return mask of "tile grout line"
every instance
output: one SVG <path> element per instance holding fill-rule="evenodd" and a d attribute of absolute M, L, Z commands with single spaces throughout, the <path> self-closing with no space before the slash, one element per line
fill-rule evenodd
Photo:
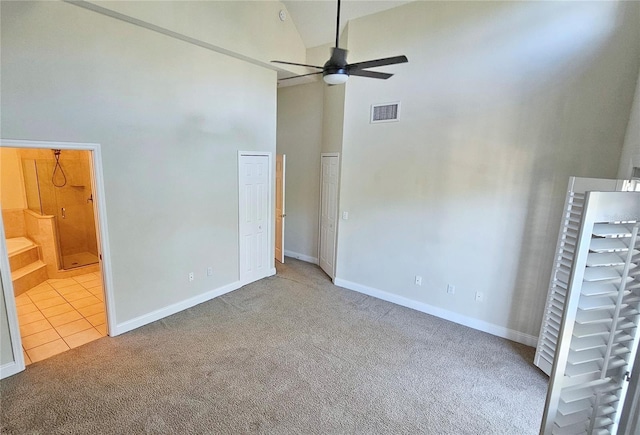
<path fill-rule="evenodd" d="M 96 339 L 106 336 L 98 328 L 106 323 L 104 304 L 104 300 L 99 298 L 92 292 L 88 289 L 93 289 L 102 288 L 102 284 L 99 276 L 92 274 L 95 278 L 88 279 L 82 282 L 75 280 L 74 277 L 68 278 L 76 282 L 59 288 L 60 290 L 78 285 L 84 289 L 79 291 L 85 291 L 91 295 L 84 298 L 79 298 L 71 301 L 66 297 L 56 288 L 48 280 L 44 282 L 49 286 L 51 290 L 43 290 L 30 296 L 28 292 L 33 289 L 28 290 L 24 293 L 32 305 L 35 306 L 36 310 L 43 318 L 26 324 L 34 323 L 41 320 L 45 320 L 50 327 L 26 336 L 21 336 L 23 338 L 43 332 L 53 330 L 58 337 L 57 339 L 42 343 L 29 349 L 31 351 L 59 340 L 61 340 L 67 348 L 64 351 L 72 349 L 67 339 L 77 334 L 84 333 L 87 331 L 94 331 L 100 336 L 78 345 L 80 346 Z M 50 298 L 40 299 L 38 302 L 59 297 L 65 302 L 47 307 L 41 309 L 32 298 L 36 294 L 46 293 L 52 290 L 56 294 Z M 63 337 L 57 328 L 79 320 L 84 320 L 89 326 L 88 328 Z M 70 313 L 75 312 L 80 318 L 61 324 L 56 327 L 50 322 L 50 318 Z M 71 310 L 64 313 L 57 314 L 53 316 L 47 316 L 42 310 L 66 304 L 70 306 Z M 98 302 L 77 308 L 71 303 L 91 297 L 95 298 Z M 78 310 L 100 304 L 102 309 L 96 313 L 86 316 Z M 104 321 L 98 325 L 94 325 L 88 318 L 102 313 Z M 83 282 L 96 282 L 97 280 L 101 284 L 86 288 Z M 33 362 L 23 344 L 22 348 L 28 359 L 29 363 Z M 37 287 L 44 283 L 40 283 Z M 82 276 L 90 275 L 88 274 Z"/>

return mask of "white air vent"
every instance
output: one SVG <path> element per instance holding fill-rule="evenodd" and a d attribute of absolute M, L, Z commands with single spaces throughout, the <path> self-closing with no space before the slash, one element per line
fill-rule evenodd
<path fill-rule="evenodd" d="M 400 112 L 400 102 L 392 102 L 394 103 L 375 104 L 371 106 L 371 117 L 370 122 L 373 123 L 390 122 L 394 122 L 398 121 Z"/>

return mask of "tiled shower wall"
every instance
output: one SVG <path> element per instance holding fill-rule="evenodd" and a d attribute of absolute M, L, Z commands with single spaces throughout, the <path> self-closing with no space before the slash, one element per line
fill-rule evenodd
<path fill-rule="evenodd" d="M 22 161 L 37 160 L 38 182 L 43 214 L 57 216 L 58 226 L 61 236 L 61 252 L 63 256 L 84 252 L 89 252 L 97 255 L 96 229 L 94 220 L 92 198 L 90 171 L 90 155 L 89 151 L 62 150 L 60 157 L 60 163 L 66 177 L 66 184 L 62 187 L 56 187 L 53 183 L 55 163 L 53 150 L 33 149 L 22 149 L 18 152 Z M 63 178 L 59 168 L 55 175 L 56 184 L 62 184 Z M 27 191 L 33 190 L 33 180 L 27 180 Z M 66 218 L 62 218 L 62 207 L 64 207 Z M 31 209 L 33 204 L 28 204 Z M 24 176 L 28 176 L 27 170 Z"/>
<path fill-rule="evenodd" d="M 2 216 L 4 225 L 5 235 L 6 238 L 10 238 L 26 236 L 26 230 L 24 216 L 24 209 L 11 209 L 7 210 L 3 209 L 2 212 Z"/>

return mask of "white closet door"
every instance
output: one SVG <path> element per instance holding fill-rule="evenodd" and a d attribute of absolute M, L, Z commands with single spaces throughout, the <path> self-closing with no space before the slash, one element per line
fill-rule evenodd
<path fill-rule="evenodd" d="M 600 179 L 571 177 L 569 182 L 558 239 L 555 258 L 551 275 L 547 301 L 536 352 L 533 363 L 549 376 L 553 364 L 559 332 L 560 323 L 562 319 L 569 278 L 574 261 L 574 256 L 579 228 L 583 214 L 585 195 L 587 191 L 603 191 L 607 192 L 624 190 L 628 183 L 624 180 Z"/>
<path fill-rule="evenodd" d="M 587 192 L 584 204 L 584 213 L 577 234 L 572 268 L 567 280 L 566 300 L 562 300 L 564 308 L 558 334 L 557 347 L 551 374 L 541 433 L 557 435 L 574 434 L 615 434 L 625 399 L 629 380 L 632 372 L 640 335 L 638 325 L 640 317 L 640 240 L 638 233 L 640 226 L 640 192 Z"/>
<path fill-rule="evenodd" d="M 321 173 L 320 239 L 319 242 L 319 266 L 332 278 L 334 278 L 335 270 L 335 253 L 338 205 L 338 173 L 339 157 L 336 155 L 322 155 L 321 160 L 322 164 Z"/>
<path fill-rule="evenodd" d="M 239 203 L 240 257 L 240 280 L 243 285 L 260 279 L 268 275 L 270 258 L 273 251 L 269 248 L 269 216 L 270 212 L 269 191 L 269 155 L 239 155 Z"/>

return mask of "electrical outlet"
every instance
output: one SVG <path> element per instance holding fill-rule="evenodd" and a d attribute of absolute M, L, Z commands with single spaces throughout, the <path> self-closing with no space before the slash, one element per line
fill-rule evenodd
<path fill-rule="evenodd" d="M 447 287 L 447 293 L 450 294 L 455 294 L 455 286 L 451 284 L 448 284 Z"/>
<path fill-rule="evenodd" d="M 213 276 L 213 267 L 208 267 L 207 270 L 207 276 Z"/>
<path fill-rule="evenodd" d="M 190 272 L 188 275 L 188 281 L 190 282 L 194 281 L 194 272 Z"/>
<path fill-rule="evenodd" d="M 475 295 L 475 301 L 478 302 L 483 302 L 484 298 L 484 296 L 482 292 L 476 292 Z"/>
<path fill-rule="evenodd" d="M 422 277 L 417 275 L 415 277 L 415 285 L 421 286 L 422 282 Z"/>

